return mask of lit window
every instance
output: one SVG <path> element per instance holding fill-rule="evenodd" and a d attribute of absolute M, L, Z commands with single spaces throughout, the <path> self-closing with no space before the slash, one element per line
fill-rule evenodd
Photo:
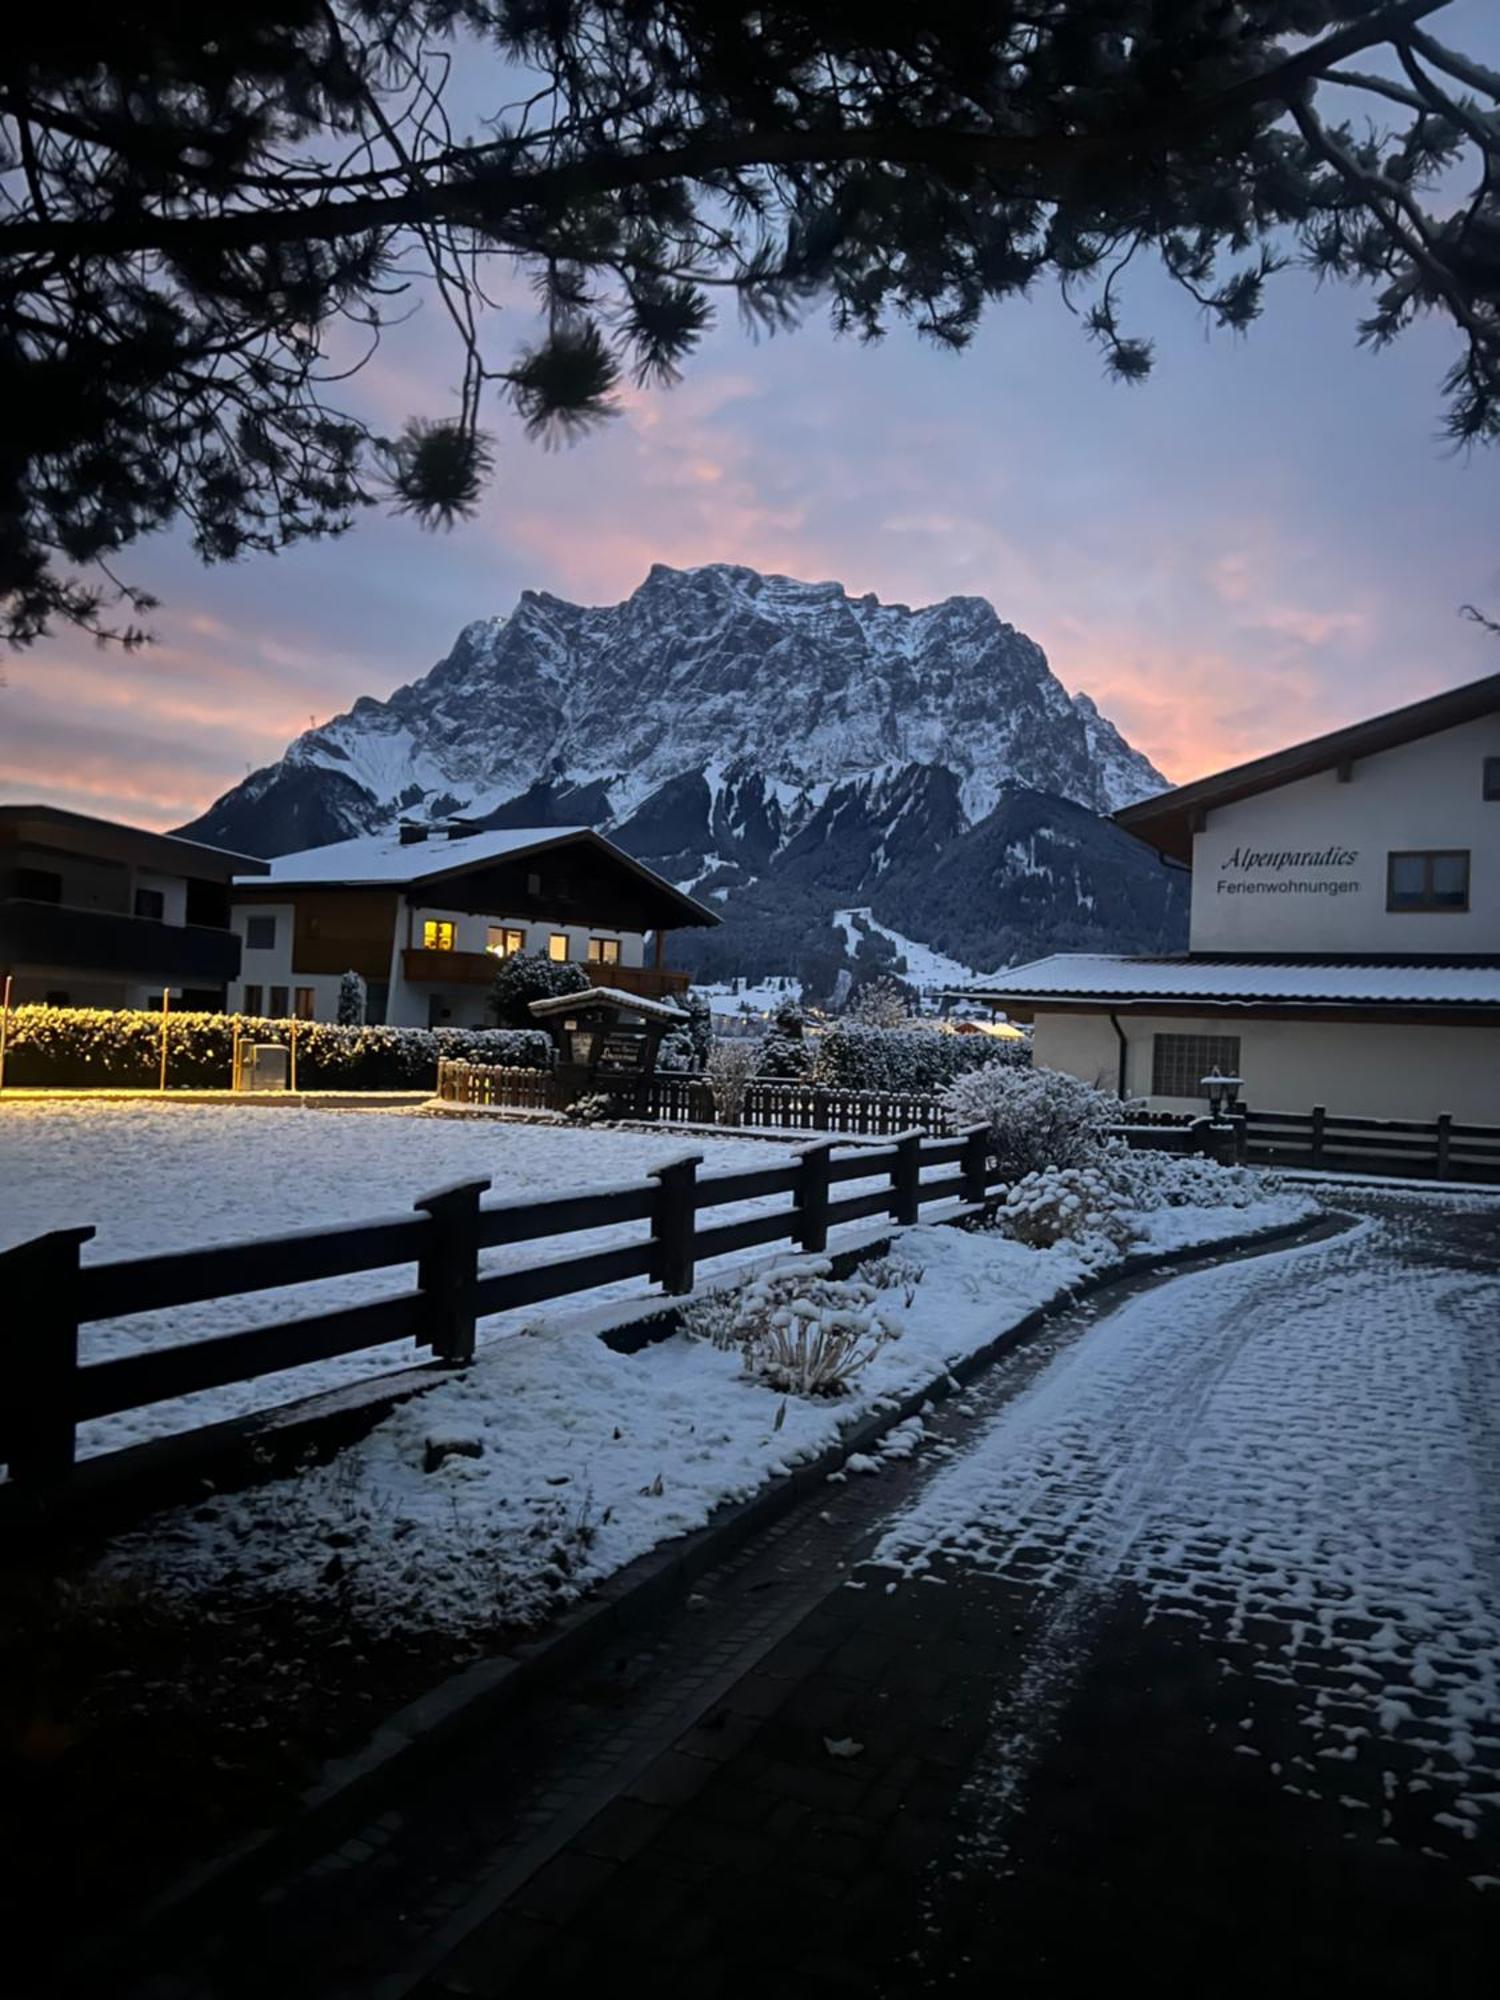
<path fill-rule="evenodd" d="M 248 950 L 270 950 L 276 947 L 276 917 L 261 915 L 247 917 L 245 932 L 245 945 Z"/>
<path fill-rule="evenodd" d="M 315 991 L 312 987 L 300 986 L 294 989 L 294 1012 L 297 1018 L 303 1020 L 310 1020 L 314 1018 L 315 1006 Z"/>
<path fill-rule="evenodd" d="M 422 929 L 422 949 L 438 951 L 451 951 L 455 949 L 456 927 L 452 920 L 425 920 Z"/>
<path fill-rule="evenodd" d="M 620 961 L 620 943 L 619 939 L 595 937 L 588 940 L 587 953 L 588 962 L 610 965 L 617 965 Z"/>
<path fill-rule="evenodd" d="M 243 993 L 242 1013 L 249 1016 L 261 1016 L 263 1007 L 263 990 L 261 984 L 245 984 Z"/>
<path fill-rule="evenodd" d="M 506 957 L 520 953 L 524 950 L 525 934 L 524 929 L 489 925 L 486 949 L 492 954 L 501 957 Z"/>
<path fill-rule="evenodd" d="M 164 917 L 164 895 L 162 891 L 137 887 L 134 896 L 134 913 L 137 917 L 161 921 Z"/>
<path fill-rule="evenodd" d="M 1469 851 L 1463 850 L 1392 852 L 1388 858 L 1387 910 L 1393 912 L 1467 911 L 1469 904 Z"/>
<path fill-rule="evenodd" d="M 548 957 L 555 962 L 566 962 L 569 957 L 569 942 L 566 934 L 553 933 L 548 938 Z"/>

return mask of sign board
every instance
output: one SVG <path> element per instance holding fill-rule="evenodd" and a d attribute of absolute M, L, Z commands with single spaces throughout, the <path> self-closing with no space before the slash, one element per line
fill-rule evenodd
<path fill-rule="evenodd" d="M 637 1033 L 616 1030 L 605 1034 L 601 1039 L 595 1067 L 596 1073 L 602 1075 L 637 1075 L 644 1069 L 647 1046 L 646 1037 Z"/>

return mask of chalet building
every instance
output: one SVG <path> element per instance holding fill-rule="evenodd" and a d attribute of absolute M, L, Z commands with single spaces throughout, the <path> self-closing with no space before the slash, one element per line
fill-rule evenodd
<path fill-rule="evenodd" d="M 277 858 L 262 872 L 236 878 L 232 924 L 243 946 L 243 967 L 232 998 L 239 1012 L 334 1021 L 342 975 L 352 968 L 367 982 L 367 1020 L 399 1026 L 485 1026 L 496 960 L 524 950 L 580 966 L 592 984 L 658 1001 L 686 990 L 690 975 L 665 967 L 664 942 L 668 930 L 714 925 L 719 917 L 589 828 L 530 828 L 482 831 L 456 821 L 445 825 L 411 825 Z"/>
<path fill-rule="evenodd" d="M 981 996 L 1016 1017 L 1034 1020 L 1035 1060 L 1175 1112 L 1204 1109 L 1201 1079 L 1212 1069 L 1242 1078 L 1244 1102 L 1268 1110 L 1429 1121 L 1444 1113 L 1478 1124 L 1500 1124 L 1500 674 L 1134 804 L 1115 815 L 1121 825 L 1192 874 L 1189 952 L 1166 958 L 1061 955 L 1007 970 Z"/>
<path fill-rule="evenodd" d="M 182 1010 L 222 1011 L 240 969 L 240 939 L 230 925 L 230 881 L 252 879 L 266 864 L 248 856 L 43 804 L 0 804 L 0 981 L 10 976 L 12 1002 L 112 1009 L 160 1006 L 164 988 Z"/>

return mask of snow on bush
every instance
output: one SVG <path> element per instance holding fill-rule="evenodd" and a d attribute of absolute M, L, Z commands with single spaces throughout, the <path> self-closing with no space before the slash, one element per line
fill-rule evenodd
<path fill-rule="evenodd" d="M 759 1043 L 750 1039 L 715 1039 L 708 1056 L 707 1073 L 718 1121 L 724 1124 L 738 1124 L 741 1118 L 746 1090 L 755 1073 L 760 1053 Z"/>
<path fill-rule="evenodd" d="M 1132 1213 L 1123 1205 L 1119 1188 L 1107 1173 L 1094 1167 L 1054 1167 L 1029 1173 L 1007 1190 L 996 1216 L 996 1226 L 1016 1240 L 1041 1251 L 1067 1242 L 1083 1252 L 1087 1261 L 1093 1262 L 1119 1255 L 1139 1234 Z"/>
<path fill-rule="evenodd" d="M 554 961 L 540 953 L 517 952 L 498 959 L 489 997 L 491 1014 L 499 1028 L 526 1029 L 535 1023 L 529 1011 L 529 1003 L 587 989 L 591 981 L 580 966 L 570 961 Z"/>
<path fill-rule="evenodd" d="M 673 1029 L 664 1036 L 658 1048 L 656 1066 L 658 1072 L 668 1074 L 690 1073 L 697 1069 L 696 1051 L 692 1035 L 687 1027 Z"/>
<path fill-rule="evenodd" d="M 1109 1128 L 1118 1123 L 1122 1108 L 1115 1096 L 1062 1072 L 1013 1064 L 990 1066 L 953 1079 L 939 1094 L 941 1103 L 958 1130 L 984 1124 L 990 1130 L 992 1150 L 1002 1172 L 1019 1176 L 1053 1167 L 1081 1167 L 1097 1161 L 1108 1140 Z"/>
<path fill-rule="evenodd" d="M 899 1331 L 878 1307 L 884 1288 L 865 1270 L 845 1280 L 833 1279 L 830 1259 L 816 1258 L 775 1266 L 736 1291 L 712 1294 L 685 1309 L 686 1330 L 722 1348 L 739 1350 L 746 1375 L 781 1393 L 812 1397 L 844 1395 L 861 1369 Z"/>
<path fill-rule="evenodd" d="M 915 1022 L 903 1027 L 881 1027 L 840 1020 L 820 1039 L 816 1048 L 813 1075 L 816 1082 L 833 1087 L 894 1092 L 932 1092 L 966 1073 L 1018 1068 L 1027 1060 L 1025 1053 L 1017 1054 L 1018 1045 L 980 1034 L 959 1035 Z"/>
<path fill-rule="evenodd" d="M 337 1025 L 355 1027 L 364 1025 L 367 1007 L 367 988 L 365 980 L 356 970 L 349 969 L 341 977 L 336 1012 Z"/>
<path fill-rule="evenodd" d="M 315 1089 L 434 1088 L 439 1058 L 543 1068 L 551 1066 L 553 1044 L 545 1032 L 340 1026 L 315 1022 L 297 1022 L 297 1079 L 300 1087 Z M 158 1081 L 162 1025 L 159 1013 L 23 1006 L 11 1012 L 6 1081 L 19 1086 L 66 1088 L 149 1088 Z M 236 1027 L 244 1039 L 286 1045 L 293 1024 L 287 1020 L 185 1012 L 169 1016 L 167 1027 L 169 1088 L 230 1088 Z"/>
<path fill-rule="evenodd" d="M 1118 1142 L 1109 1149 L 1105 1168 L 1123 1203 L 1143 1214 L 1162 1207 L 1229 1208 L 1242 1209 L 1284 1194 L 1287 1185 L 1281 1176 L 1258 1169 L 1224 1166 L 1198 1155 L 1175 1155 L 1160 1151 L 1130 1148 Z"/>

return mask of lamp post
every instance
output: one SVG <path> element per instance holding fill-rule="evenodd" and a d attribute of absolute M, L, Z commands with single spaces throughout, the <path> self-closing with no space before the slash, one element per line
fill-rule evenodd
<path fill-rule="evenodd" d="M 1208 1075 L 1200 1080 L 1200 1086 L 1208 1097 L 1211 1117 L 1216 1124 L 1237 1108 L 1239 1093 L 1243 1086 L 1243 1079 L 1237 1076 L 1223 1076 L 1216 1065 Z"/>
<path fill-rule="evenodd" d="M 13 987 L 13 975 L 7 974 L 4 979 L 3 998 L 0 1002 L 0 1090 L 3 1092 L 6 1054 L 8 1041 Z"/>
<path fill-rule="evenodd" d="M 160 1042 L 159 1091 L 165 1093 L 167 1086 L 168 1054 L 168 1029 L 170 1014 L 170 1002 L 175 990 L 180 998 L 181 989 L 175 989 L 164 985 L 162 995 L 162 1012 Z"/>

